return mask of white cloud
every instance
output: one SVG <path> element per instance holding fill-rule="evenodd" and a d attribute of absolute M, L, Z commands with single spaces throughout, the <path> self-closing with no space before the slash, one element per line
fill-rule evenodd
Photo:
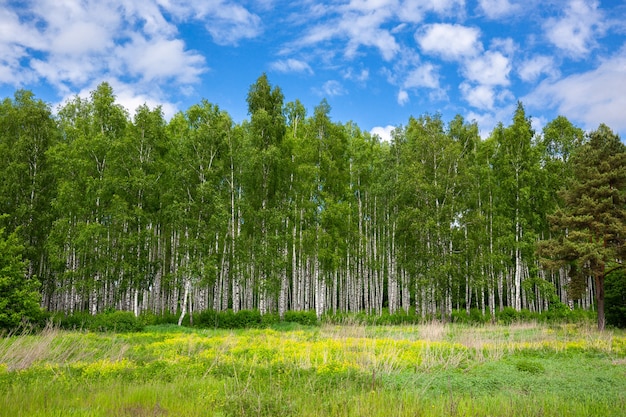
<path fill-rule="evenodd" d="M 479 7 L 486 17 L 490 19 L 496 19 L 508 16 L 513 14 L 519 11 L 519 5 L 510 3 L 509 0 L 479 0 Z"/>
<path fill-rule="evenodd" d="M 571 0 L 568 5 L 563 16 L 560 19 L 554 18 L 547 19 L 544 26 L 548 39 L 557 47 L 574 57 L 582 57 L 586 55 L 594 45 L 596 33 L 602 31 L 602 23 L 603 15 L 598 9 L 598 2 L 594 0 Z"/>
<path fill-rule="evenodd" d="M 364 13 L 374 12 L 383 8 L 393 7 L 397 5 L 397 0 L 351 0 L 348 7 L 352 10 L 360 11 Z"/>
<path fill-rule="evenodd" d="M 548 56 L 541 55 L 532 58 L 520 63 L 518 72 L 521 79 L 526 82 L 533 82 L 540 78 L 544 74 L 550 77 L 554 77 L 558 76 L 558 70 L 553 58 Z"/>
<path fill-rule="evenodd" d="M 112 40 L 106 28 L 99 25 L 85 22 L 72 22 L 55 36 L 52 39 L 50 51 L 54 53 L 73 55 L 101 52 L 112 46 Z"/>
<path fill-rule="evenodd" d="M 330 97 L 343 95 L 347 92 L 341 83 L 335 80 L 329 80 L 324 83 L 319 93 L 326 96 Z"/>
<path fill-rule="evenodd" d="M 499 52 L 495 51 L 488 51 L 481 55 L 466 62 L 464 71 L 465 76 L 470 80 L 480 84 L 493 86 L 500 85 L 508 85 L 509 81 L 508 77 L 511 70 L 511 65 L 509 59 Z"/>
<path fill-rule="evenodd" d="M 351 3 L 348 9 L 343 16 L 339 24 L 339 28 L 343 35 L 348 37 L 348 42 L 346 46 L 346 55 L 350 58 L 355 56 L 357 51 L 360 46 L 367 46 L 377 48 L 384 59 L 389 60 L 393 58 L 398 51 L 399 47 L 394 36 L 387 30 L 381 28 L 381 25 L 393 15 L 388 8 L 377 5 L 377 3 L 389 3 L 389 0 L 377 0 L 375 1 L 361 1 Z"/>
<path fill-rule="evenodd" d="M 460 86 L 461 93 L 466 101 L 473 107 L 481 109 L 491 109 L 494 107 L 495 97 L 493 86 L 483 85 L 473 86 L 466 82 L 463 82 Z"/>
<path fill-rule="evenodd" d="M 66 92 L 70 89 L 68 85 L 81 86 L 102 74 L 103 70 L 99 58 L 85 56 L 81 60 L 77 62 L 76 58 L 71 56 L 52 56 L 45 60 L 31 59 L 30 66 L 37 78 L 41 78 L 45 80 L 62 92 Z"/>
<path fill-rule="evenodd" d="M 347 70 L 342 73 L 343 77 L 348 80 L 353 80 L 359 83 L 365 83 L 369 78 L 369 70 L 367 69 L 362 69 L 359 73 L 355 73 L 353 68 L 348 68 Z"/>
<path fill-rule="evenodd" d="M 262 30 L 262 24 L 259 16 L 251 13 L 246 9 L 240 5 L 222 1 L 210 1 L 208 2 L 193 2 L 207 8 L 200 15 L 206 19 L 206 29 L 211 35 L 216 43 L 221 45 L 236 44 L 240 39 L 253 38 L 261 34 Z"/>
<path fill-rule="evenodd" d="M 133 36 L 133 40 L 119 49 L 116 53 L 123 58 L 131 75 L 138 76 L 146 82 L 174 79 L 184 84 L 197 82 L 199 75 L 203 72 L 204 58 L 200 55 L 191 51 L 185 51 L 183 40 L 154 39 L 148 40 L 141 36 Z"/>
<path fill-rule="evenodd" d="M 294 59 L 288 59 L 284 60 L 279 60 L 274 62 L 269 65 L 274 70 L 284 73 L 293 73 L 291 72 L 313 74 L 313 71 L 309 65 L 309 64 L 303 61 Z"/>
<path fill-rule="evenodd" d="M 595 129 L 600 123 L 604 123 L 617 131 L 626 132 L 626 119 L 623 114 L 626 106 L 626 47 L 622 49 L 617 55 L 604 61 L 595 69 L 556 80 L 545 80 L 538 86 L 536 90 L 523 99 L 525 103 L 540 108 L 548 106 L 556 108 L 558 112 L 577 122 L 583 122 L 585 129 Z"/>
<path fill-rule="evenodd" d="M 161 106 L 165 119 L 170 119 L 178 110 L 178 106 L 168 101 L 158 87 L 142 90 L 142 87 L 132 83 L 126 83 L 116 78 L 108 78 L 105 80 L 95 80 L 77 93 L 68 93 L 54 108 L 61 106 L 73 99 L 76 95 L 84 99 L 89 99 L 90 93 L 95 90 L 101 82 L 106 81 L 113 89 L 117 104 L 121 105 L 127 111 L 129 115 L 133 116 L 138 107 L 145 104 L 150 108 L 154 108 Z"/>
<path fill-rule="evenodd" d="M 404 90 L 400 90 L 398 93 L 397 97 L 397 101 L 400 106 L 403 106 L 409 102 L 409 97 L 408 92 Z"/>
<path fill-rule="evenodd" d="M 397 13 L 398 17 L 404 21 L 412 23 L 417 23 L 422 21 L 427 13 L 433 12 L 442 16 L 455 16 L 462 17 L 465 13 L 465 0 L 402 0 L 398 6 Z"/>
<path fill-rule="evenodd" d="M 179 38 L 177 28 L 167 20 L 164 14 L 168 6 L 172 10 L 177 10 L 175 1 L 159 0 L 136 2 L 128 0 L 85 0 L 81 1 L 29 0 L 10 10 L 0 10 L 0 82 L 18 85 L 26 81 L 33 82 L 44 80 L 58 90 L 59 94 L 64 95 L 103 79 L 126 77 L 139 84 L 157 81 L 172 81 L 176 84 L 188 84 L 197 82 L 201 73 L 206 70 L 205 59 L 198 53 L 187 49 L 184 41 Z M 177 12 L 170 16 L 177 18 Z M 11 77 L 6 74 L 18 74 Z"/>
<path fill-rule="evenodd" d="M 424 87 L 434 89 L 439 89 L 439 80 L 437 72 L 436 74 L 436 69 L 431 63 L 426 63 L 416 68 L 409 72 L 405 80 L 404 85 L 405 88 L 415 88 Z"/>
<path fill-rule="evenodd" d="M 153 0 L 162 8 L 177 19 L 182 21 L 193 20 L 205 22 L 205 28 L 212 37 L 214 42 L 221 45 L 235 45 L 242 39 L 255 38 L 261 34 L 263 27 L 261 18 L 236 2 L 225 0 L 197 1 L 191 2 L 184 0 Z M 256 2 L 263 10 L 270 6 L 270 2 Z M 160 18 L 161 14 L 157 9 L 157 13 L 153 13 L 155 23 Z M 141 5 L 152 2 L 135 2 L 131 0 L 125 0 L 131 3 L 137 3 Z"/>
<path fill-rule="evenodd" d="M 322 6 L 315 2 L 309 2 L 305 12 L 290 17 L 290 21 L 301 22 L 307 26 L 302 36 L 291 42 L 283 48 L 282 53 L 289 53 L 302 48 L 315 47 L 328 49 L 327 43 L 336 40 L 344 42 L 344 54 L 349 60 L 358 57 L 361 47 L 367 47 L 376 48 L 386 62 L 396 58 L 402 47 L 395 36 L 404 30 L 408 23 L 417 23 L 423 20 L 423 16 L 428 12 L 432 12 L 447 16 L 464 14 L 465 0 L 352 0 L 346 3 L 340 2 Z M 305 24 L 313 19 L 317 22 L 310 25 Z M 387 29 L 386 25 L 392 26 Z"/>
<path fill-rule="evenodd" d="M 475 121 L 479 127 L 480 131 L 479 132 L 480 136 L 484 139 L 488 137 L 499 123 L 502 122 L 506 125 L 506 121 L 510 120 L 515 110 L 515 106 L 512 104 L 499 106 L 492 110 L 484 112 L 479 112 L 471 111 L 466 114 L 465 119 L 469 121 Z"/>
<path fill-rule="evenodd" d="M 389 143 L 391 142 L 391 137 L 392 133 L 395 128 L 394 126 L 388 125 L 383 127 L 379 126 L 375 127 L 370 130 L 370 134 L 372 135 L 376 135 L 380 137 L 381 141 Z"/>
<path fill-rule="evenodd" d="M 466 57 L 475 55 L 483 48 L 479 40 L 480 32 L 479 28 L 468 27 L 455 24 L 438 23 L 436 24 L 426 25 L 424 28 L 416 33 L 415 37 L 423 52 L 440 56 L 445 59 L 452 60 L 457 60 Z"/>

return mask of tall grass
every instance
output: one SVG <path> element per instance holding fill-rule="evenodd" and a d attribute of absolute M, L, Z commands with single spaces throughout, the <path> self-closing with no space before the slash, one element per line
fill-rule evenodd
<path fill-rule="evenodd" d="M 430 323 L 422 325 L 396 326 L 336 325 L 283 327 L 243 330 L 197 330 L 166 326 L 150 326 L 143 333 L 105 334 L 73 332 L 50 328 L 39 334 L 12 336 L 0 339 L 0 416 L 175 416 L 473 416 L 594 416 L 621 416 L 626 406 L 626 333 L 617 331 L 601 333 L 584 325 L 515 324 L 510 326 L 481 326 Z"/>

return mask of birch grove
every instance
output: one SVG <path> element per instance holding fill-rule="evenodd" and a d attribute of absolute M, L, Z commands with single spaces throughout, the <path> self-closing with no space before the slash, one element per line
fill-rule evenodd
<path fill-rule="evenodd" d="M 447 124 L 439 115 L 422 115 L 395 129 L 388 143 L 350 123 L 333 122 L 331 106 L 324 99 L 309 116 L 300 101 L 285 103 L 282 92 L 263 75 L 250 88 L 248 99 L 249 119 L 237 124 L 215 104 L 204 101 L 166 120 L 160 108 L 139 107 L 132 118 L 116 101 L 111 87 L 103 82 L 87 99 L 75 98 L 60 108 L 56 116 L 30 93 L 20 92 L 3 102 L 0 117 L 0 157 L 3 182 L 0 197 L 1 227 L 17 231 L 25 246 L 29 276 L 40 280 L 43 306 L 52 311 L 96 313 L 111 309 L 185 316 L 201 310 L 254 309 L 283 316 L 286 311 L 313 310 L 319 315 L 358 312 L 370 314 L 409 313 L 447 319 L 455 309 L 492 314 L 506 307 L 544 311 L 556 302 L 593 309 L 594 280 L 585 279 L 581 290 L 572 289 L 569 270 L 542 265 L 534 249 L 537 242 L 551 237 L 547 217 L 559 203 L 557 191 L 571 173 L 568 156 L 585 140 L 583 133 L 561 117 L 548 124 L 543 132 L 535 132 L 520 103 L 509 125 L 499 124 L 487 138 L 480 138 L 478 126 L 458 116 Z"/>

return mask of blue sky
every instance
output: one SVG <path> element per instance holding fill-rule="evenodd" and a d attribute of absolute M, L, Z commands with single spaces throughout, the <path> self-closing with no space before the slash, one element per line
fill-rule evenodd
<path fill-rule="evenodd" d="M 139 104 L 161 105 L 167 117 L 205 99 L 227 110 L 237 123 L 248 117 L 245 99 L 249 87 L 264 71 L 272 84 L 281 87 L 286 102 L 300 99 L 310 114 L 324 97 L 331 104 L 331 119 L 342 122 L 355 121 L 361 128 L 385 136 L 392 127 L 407 123 L 409 116 L 440 113 L 447 122 L 457 114 L 477 122 L 486 136 L 498 121 L 509 125 L 517 101 L 522 100 L 537 129 L 560 114 L 588 131 L 605 122 L 624 138 L 626 134 L 626 5 L 624 1 L 562 0 L 369 0 L 338 1 L 226 0 L 203 1 L 157 0 L 0 0 L 0 96 L 8 97 L 18 88 L 28 88 L 54 108 L 75 94 L 86 95 L 104 80 L 112 85 L 119 101 L 132 113 Z"/>

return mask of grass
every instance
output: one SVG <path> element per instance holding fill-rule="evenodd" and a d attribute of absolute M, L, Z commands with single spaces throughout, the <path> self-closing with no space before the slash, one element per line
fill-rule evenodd
<path fill-rule="evenodd" d="M 199 330 L 169 326 L 153 326 L 140 333 L 114 334 L 68 332 L 50 328 L 39 334 L 0 338 L 0 416 L 364 416 L 621 416 L 626 406 L 626 333 L 618 331 L 597 332 L 590 324 L 560 325 L 518 324 L 507 326 L 473 326 L 432 323 L 418 326 L 370 326 L 354 325 L 313 327 L 282 325 L 269 329 L 230 330 Z"/>

